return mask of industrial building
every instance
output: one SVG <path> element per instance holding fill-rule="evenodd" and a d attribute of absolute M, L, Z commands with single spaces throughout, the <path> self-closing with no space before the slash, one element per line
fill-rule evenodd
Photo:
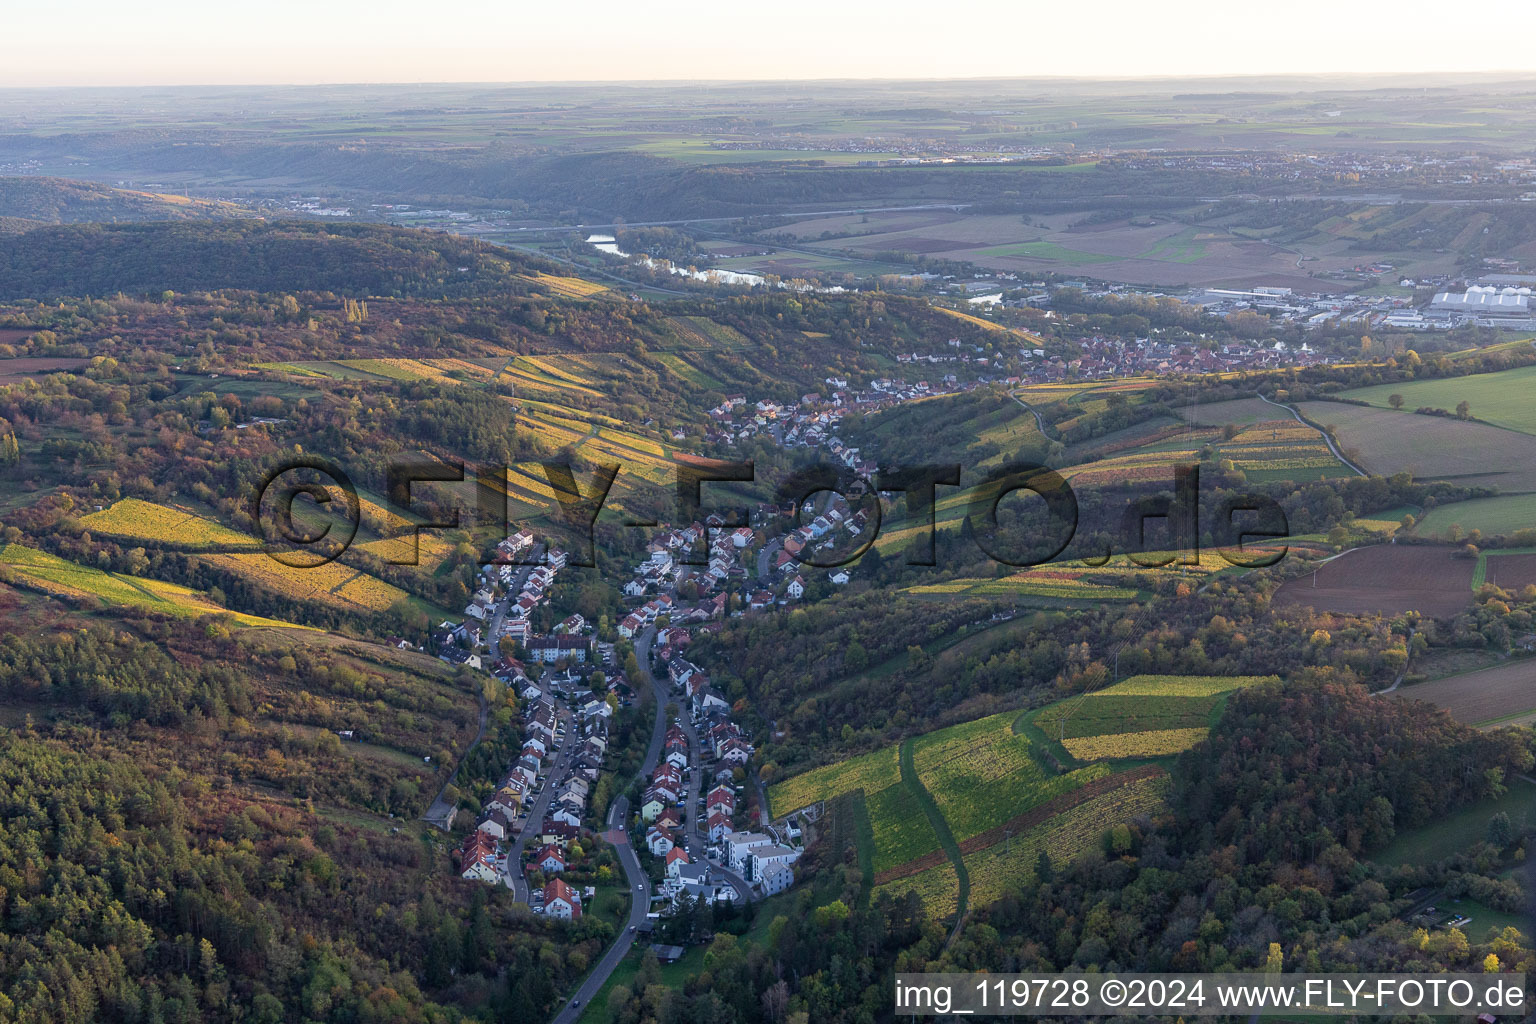
<path fill-rule="evenodd" d="M 1435 295 L 1430 310 L 1446 313 L 1459 313 L 1474 316 L 1530 316 L 1531 288 L 1483 286 L 1473 286 L 1463 293 L 1443 292 Z"/>

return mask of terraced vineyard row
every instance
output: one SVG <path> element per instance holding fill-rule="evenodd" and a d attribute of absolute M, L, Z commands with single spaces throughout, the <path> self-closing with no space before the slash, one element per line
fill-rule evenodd
<path fill-rule="evenodd" d="M 228 611 L 199 591 L 162 581 L 110 573 L 68 561 L 42 551 L 9 543 L 0 549 L 0 577 L 16 585 L 73 601 L 99 601 L 105 604 L 132 607 L 174 616 L 193 618 L 211 614 L 224 615 L 239 625 L 288 627 L 293 624 L 260 616 Z"/>
<path fill-rule="evenodd" d="M 1148 676 L 1133 677 L 1095 694 L 1070 699 L 1034 712 L 1006 712 L 945 728 L 776 783 L 767 793 L 775 818 L 824 801 L 841 815 L 854 814 L 868 839 L 860 844 L 865 873 L 876 894 L 917 892 L 930 912 L 942 916 L 992 901 L 1013 886 L 1028 882 L 1041 851 L 1060 863 L 1095 847 L 1117 827 L 1160 808 L 1168 772 L 1153 760 L 1183 751 L 1204 739 L 1230 691 L 1277 680 L 1273 677 Z M 1116 770 L 1116 759 L 1145 762 Z M 1073 758 L 1088 763 L 1072 768 Z"/>

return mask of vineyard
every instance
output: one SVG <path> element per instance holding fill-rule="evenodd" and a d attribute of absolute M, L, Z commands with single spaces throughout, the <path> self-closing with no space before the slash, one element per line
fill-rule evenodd
<path fill-rule="evenodd" d="M 508 362 L 502 369 L 500 377 L 512 379 L 519 389 L 532 388 L 554 396 L 565 396 L 573 393 L 593 398 L 603 398 L 602 392 L 547 371 L 530 357 L 516 357 Z"/>
<path fill-rule="evenodd" d="M 434 570 L 452 554 L 455 548 L 455 543 L 442 537 L 440 531 L 424 530 L 419 535 L 419 543 L 410 536 L 384 537 L 354 544 L 354 548 L 374 555 L 387 563 L 396 564 L 415 564 L 429 571 Z"/>
<path fill-rule="evenodd" d="M 887 747 L 777 783 L 768 790 L 769 803 L 778 818 L 820 801 L 858 817 L 857 829 L 872 839 L 860 856 L 878 894 L 917 892 L 931 914 L 953 914 L 959 899 L 959 877 L 950 858 L 979 859 L 990 873 L 995 855 L 987 852 L 1006 841 L 1017 845 L 1023 836 L 1038 836 L 1038 842 L 1063 842 L 1052 857 L 1071 856 L 1094 845 L 1110 827 L 1155 807 L 1165 773 L 1155 765 L 1142 766 L 1116 774 L 1102 762 L 1062 773 L 1026 734 L 1014 731 L 1019 712 L 1007 712 L 949 727 L 909 740 L 912 760 L 903 773 L 901 747 Z"/>
<path fill-rule="evenodd" d="M 1094 696 L 1112 696 L 1210 697 L 1251 686 L 1279 682 L 1278 676 L 1203 676 L 1137 675 L 1097 692 Z"/>
<path fill-rule="evenodd" d="M 678 339 L 683 349 L 735 351 L 750 346 L 751 342 L 736 329 L 717 323 L 708 317 L 698 316 L 675 316 L 667 318 L 667 326 Z"/>
<path fill-rule="evenodd" d="M 255 538 L 188 511 L 156 504 L 135 498 L 125 498 L 103 510 L 83 517 L 81 523 L 84 528 L 96 534 L 187 548 L 233 547 L 250 549 L 257 545 Z"/>
<path fill-rule="evenodd" d="M 1034 714 L 1031 722 L 1048 736 L 1059 741 L 1072 758 L 1086 762 L 1164 757 L 1185 751 L 1203 739 L 1223 708 L 1226 694 L 1242 687 L 1277 681 L 1275 677 L 1165 676 L 1146 675 L 1133 677 L 1102 690 L 1054 704 Z"/>
<path fill-rule="evenodd" d="M 1037 335 L 1024 330 L 1003 325 L 972 314 L 934 304 L 933 309 L 938 312 L 992 332 L 1004 333 L 1033 345 L 1041 345 L 1045 342 Z"/>
<path fill-rule="evenodd" d="M 357 611 L 381 612 L 407 597 L 404 591 L 356 569 L 333 562 L 313 568 L 290 568 L 263 554 L 216 554 L 200 556 L 210 564 L 243 577 L 264 588 L 291 598 L 312 601 Z"/>
<path fill-rule="evenodd" d="M 1139 816 L 1156 814 L 1161 808 L 1167 781 L 1163 773 L 1138 775 L 1126 771 L 1124 783 L 1092 797 L 1029 828 L 975 852 L 965 852 L 965 862 L 970 881 L 970 904 L 981 907 L 1016 889 L 1034 883 L 1036 866 L 1041 852 L 1048 854 L 1053 864 L 1060 865 L 1096 848 L 1110 830 Z"/>
<path fill-rule="evenodd" d="M 1093 766 L 1059 776 L 1042 762 L 1028 737 L 1013 732 L 1012 725 L 1019 715 L 1009 712 L 984 718 L 919 737 L 913 747 L 914 767 L 960 842 L 1029 808 L 1109 774 L 1105 766 Z"/>
<path fill-rule="evenodd" d="M 939 838 L 918 802 L 904 784 L 899 782 L 873 794 L 866 794 L 865 802 L 874 841 L 874 869 L 877 873 L 888 871 L 939 849 Z"/>
<path fill-rule="evenodd" d="M 900 782 L 898 750 L 893 746 L 819 768 L 768 787 L 767 795 L 772 815 L 781 817 L 822 800 L 827 800 L 857 790 L 874 793 Z"/>
<path fill-rule="evenodd" d="M 1068 600 L 1103 601 L 1120 601 L 1134 599 L 1139 592 L 1134 588 L 1102 584 L 1079 578 L 1077 573 L 1031 570 L 1000 579 L 977 578 L 953 580 L 945 583 L 920 585 L 905 588 L 904 592 L 922 596 L 950 596 L 959 595 L 979 597 L 1010 596 L 1030 596 Z"/>
<path fill-rule="evenodd" d="M 1149 758 L 1171 755 L 1189 749 L 1206 737 L 1208 729 L 1204 727 L 1192 728 L 1135 731 L 1065 739 L 1062 743 L 1073 756 L 1081 760 Z"/>
<path fill-rule="evenodd" d="M 75 601 L 95 599 L 110 605 L 133 607 L 180 617 L 196 617 L 212 614 L 224 615 L 237 624 L 248 626 L 273 626 L 288 627 L 292 624 L 259 616 L 227 611 L 199 591 L 158 580 L 125 576 L 79 565 L 38 550 L 15 544 L 0 548 L 0 575 L 12 584 L 39 591 L 54 597 Z"/>
<path fill-rule="evenodd" d="M 558 276 L 539 273 L 535 275 L 519 275 L 549 293 L 564 299 L 585 299 L 608 290 L 606 286 L 577 277 Z"/>
<path fill-rule="evenodd" d="M 942 919 L 956 912 L 958 900 L 958 877 L 952 865 L 945 860 L 914 875 L 906 876 L 877 886 L 872 890 L 871 899 L 884 895 L 898 898 L 915 891 L 922 902 L 925 912 L 936 919 Z"/>
<path fill-rule="evenodd" d="M 1187 728 L 1202 729 L 1208 724 L 1211 712 L 1218 705 L 1219 697 L 1181 697 L 1111 696 L 1098 694 L 1087 700 L 1065 702 L 1053 705 L 1035 717 L 1034 723 L 1050 736 L 1068 739 L 1106 735 L 1114 733 Z"/>
<path fill-rule="evenodd" d="M 679 378 L 696 387 L 705 389 L 722 387 L 722 382 L 686 361 L 681 356 L 671 353 L 662 352 L 655 354 L 654 358 Z"/>

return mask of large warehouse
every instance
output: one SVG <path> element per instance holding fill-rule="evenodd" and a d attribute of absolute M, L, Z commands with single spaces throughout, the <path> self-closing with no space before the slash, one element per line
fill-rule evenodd
<path fill-rule="evenodd" d="M 1470 286 L 1465 293 L 1442 292 L 1436 295 L 1430 309 L 1447 313 L 1460 313 L 1478 316 L 1529 316 L 1531 288 L 1499 287 L 1490 286 Z"/>

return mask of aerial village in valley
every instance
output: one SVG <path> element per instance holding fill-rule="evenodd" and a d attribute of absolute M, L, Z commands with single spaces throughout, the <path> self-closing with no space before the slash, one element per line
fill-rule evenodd
<path fill-rule="evenodd" d="M 684 527 L 659 529 L 623 591 L 632 609 L 613 629 L 614 642 L 599 639 L 597 625 L 574 613 L 545 633 L 532 632 L 533 612 L 546 603 L 567 557 L 522 529 L 500 544 L 459 624 L 442 622 L 431 639 L 439 659 L 493 676 L 519 700 L 522 744 L 458 848 L 458 870 L 465 880 L 509 887 L 538 914 L 571 921 L 582 917 L 601 886 L 615 881 L 621 868 L 633 895 L 647 910 L 632 930 L 682 942 L 695 934 L 669 926 L 671 920 L 692 920 L 696 907 L 736 906 L 787 890 L 794 882 L 793 865 L 802 852 L 799 827 L 768 824 L 756 799 L 746 799 L 753 745 L 728 702 L 684 653 L 696 635 L 719 628 L 730 609 L 728 585 L 749 591 L 750 563 L 763 565 L 782 596 L 764 586 L 740 604 L 736 615 L 805 593 L 791 555 L 839 526 L 856 529 L 845 507 L 825 509 L 803 528 L 773 541 L 778 559 L 753 556 L 761 534 L 750 527 L 729 528 L 718 514 Z M 609 807 L 593 803 L 600 777 L 611 765 L 610 730 L 615 714 L 641 703 L 640 687 L 650 687 L 658 713 L 650 751 L 636 776 L 619 780 Z M 603 840 L 624 831 L 635 862 L 614 855 Z M 689 552 L 707 543 L 704 564 L 688 564 Z M 450 807 L 437 824 L 451 830 L 456 816 Z"/>

